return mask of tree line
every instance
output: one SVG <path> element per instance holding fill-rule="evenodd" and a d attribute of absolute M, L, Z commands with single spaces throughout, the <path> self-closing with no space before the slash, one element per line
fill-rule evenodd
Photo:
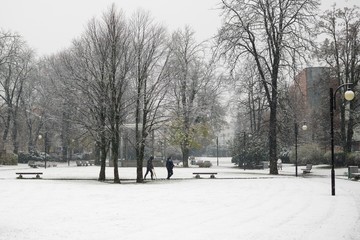
<path fill-rule="evenodd" d="M 128 17 L 113 4 L 100 18 L 91 19 L 80 36 L 74 40 L 69 48 L 51 56 L 36 58 L 35 54 L 26 44 L 23 38 L 15 33 L 1 30 L 0 35 L 1 131 L 2 135 L 1 149 L 12 149 L 16 155 L 20 151 L 36 151 L 39 144 L 38 135 L 46 133 L 52 144 L 61 146 L 62 158 L 66 159 L 76 139 L 84 145 L 96 145 L 100 166 L 99 181 L 105 181 L 106 160 L 110 157 L 114 167 L 114 182 L 119 183 L 118 160 L 120 156 L 119 147 L 131 128 L 134 133 L 132 140 L 135 151 L 137 166 L 136 170 L 137 182 L 143 182 L 143 161 L 149 154 L 147 148 L 154 144 L 154 133 L 165 136 L 170 144 L 181 150 L 183 163 L 186 168 L 192 149 L 208 144 L 225 124 L 225 107 L 221 99 L 225 91 L 236 93 L 232 107 L 237 123 L 234 132 L 247 131 L 256 137 L 258 143 L 268 154 L 270 161 L 270 174 L 277 174 L 276 162 L 282 147 L 288 147 L 289 141 L 283 140 L 288 137 L 293 122 L 297 121 L 301 112 L 289 95 L 290 83 L 304 66 L 317 59 L 331 70 L 331 76 L 339 83 L 352 82 L 355 91 L 359 77 L 359 11 L 358 7 L 341 9 L 334 8 L 317 17 L 319 0 L 283 0 L 279 1 L 261 0 L 221 0 L 220 5 L 223 23 L 215 37 L 208 42 L 197 42 L 194 31 L 188 26 L 170 33 L 147 12 L 140 10 Z M 354 130 L 358 124 L 358 101 L 352 101 L 347 109 L 341 102 L 341 142 L 347 152 L 351 151 Z M 317 42 L 319 35 L 325 37 L 325 41 Z M 326 122 L 326 116 L 319 115 L 321 121 Z"/>
<path fill-rule="evenodd" d="M 106 160 L 110 155 L 114 168 L 114 182 L 120 183 L 118 168 L 119 148 L 121 139 L 130 128 L 134 133 L 133 145 L 136 153 L 137 169 L 137 182 L 143 182 L 143 161 L 146 156 L 146 146 L 150 144 L 155 131 L 167 135 L 168 141 L 182 150 L 184 166 L 188 166 L 188 159 L 191 149 L 203 139 L 210 136 L 215 130 L 208 124 L 208 118 L 221 119 L 221 108 L 217 96 L 221 89 L 221 76 L 216 72 L 217 67 L 212 59 L 207 57 L 208 47 L 203 43 L 196 42 L 193 31 L 189 26 L 169 34 L 165 27 L 155 22 L 150 13 L 140 10 L 128 18 L 113 5 L 104 13 L 102 18 L 90 20 L 81 36 L 74 40 L 70 48 L 48 57 L 36 59 L 30 49 L 24 44 L 17 47 L 29 51 L 28 64 L 20 66 L 29 70 L 19 69 L 19 77 L 6 61 L 13 60 L 17 66 L 21 64 L 19 53 L 14 60 L 12 54 L 16 54 L 9 45 L 2 52 L 5 59 L 1 64 L 3 73 L 9 74 L 12 78 L 2 78 L 4 93 L 3 100 L 7 107 L 2 107 L 3 125 L 3 144 L 9 144 L 12 139 L 14 152 L 18 154 L 19 146 L 16 138 L 9 138 L 8 130 L 18 131 L 13 136 L 28 136 L 28 152 L 36 149 L 39 133 L 45 133 L 54 141 L 57 136 L 64 160 L 68 155 L 74 138 L 82 139 L 83 144 L 95 144 L 99 152 L 100 166 L 99 181 L 105 181 Z M 2 33 L 2 39 L 15 44 L 15 40 L 20 41 L 21 37 L 11 33 Z M 16 126 L 19 121 L 22 126 Z"/>
<path fill-rule="evenodd" d="M 266 158 L 270 160 L 270 174 L 277 174 L 277 161 L 283 148 L 289 149 L 294 142 L 294 123 L 305 120 L 311 125 L 310 131 L 313 135 L 307 140 L 312 143 L 321 143 L 323 147 L 329 146 L 329 88 L 338 86 L 344 83 L 353 83 L 351 89 L 357 93 L 360 69 L 359 64 L 359 9 L 356 5 L 352 8 L 338 8 L 334 7 L 322 13 L 319 10 L 320 1 L 312 0 L 293 1 L 289 0 L 276 1 L 258 0 L 243 1 L 221 0 L 224 23 L 219 32 L 217 45 L 219 54 L 230 66 L 231 78 L 236 85 L 234 104 L 240 141 L 234 152 L 240 153 L 238 149 L 244 149 L 250 140 L 246 133 L 252 134 L 251 143 L 257 151 L 266 152 Z M 299 87 L 297 78 L 302 69 L 315 65 L 322 66 L 326 69 L 320 83 L 326 93 L 320 92 L 322 105 L 308 114 L 309 106 L 305 106 L 305 96 L 294 97 L 294 93 L 305 94 Z M 359 108 L 358 100 L 345 104 L 344 100 L 338 96 L 338 108 L 340 112 L 340 129 L 337 144 L 343 147 L 345 154 L 351 151 L 355 127 L 359 126 L 359 117 L 357 113 Z M 315 86 L 306 86 L 310 88 Z"/>

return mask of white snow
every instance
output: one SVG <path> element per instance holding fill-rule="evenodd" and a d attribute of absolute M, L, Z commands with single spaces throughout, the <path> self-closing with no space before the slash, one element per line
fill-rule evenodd
<path fill-rule="evenodd" d="M 216 166 L 216 159 L 211 159 L 214 165 L 211 169 L 175 168 L 173 179 L 165 180 L 166 172 L 165 168 L 156 168 L 157 180 L 149 180 L 144 184 L 136 184 L 134 180 L 136 172 L 135 168 L 119 168 L 122 184 L 104 183 L 96 181 L 99 173 L 99 167 L 77 167 L 73 164 L 69 167 L 65 164 L 50 168 L 31 169 L 25 165 L 13 166 L 0 166 L 0 240 L 59 240 L 67 239 L 82 240 L 115 239 L 129 240 L 148 239 L 169 239 L 173 240 L 210 239 L 236 240 L 241 239 L 272 239 L 276 240 L 311 239 L 337 240 L 342 239 L 360 239 L 360 181 L 350 181 L 344 175 L 345 169 L 336 169 L 336 196 L 331 196 L 330 169 L 325 169 L 314 166 L 311 174 L 303 176 L 299 166 L 299 177 L 294 177 L 294 166 L 285 165 L 279 176 L 270 176 L 267 170 L 244 170 L 233 167 L 229 158 L 220 158 L 220 166 Z M 16 179 L 16 172 L 20 171 L 40 171 L 44 173 L 41 179 Z M 215 179 L 210 179 L 206 176 L 196 180 L 192 173 L 197 171 L 212 171 L 219 172 Z M 112 178 L 112 168 L 107 168 L 107 177 Z"/>

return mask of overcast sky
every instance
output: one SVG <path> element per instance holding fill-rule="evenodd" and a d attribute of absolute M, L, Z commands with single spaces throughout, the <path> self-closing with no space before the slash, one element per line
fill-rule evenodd
<path fill-rule="evenodd" d="M 199 41 L 205 40 L 213 36 L 217 31 L 220 26 L 221 21 L 217 5 L 221 0 L 0 0 L 0 28 L 4 30 L 9 30 L 21 34 L 27 42 L 29 46 L 35 50 L 38 55 L 50 54 L 55 53 L 70 46 L 72 40 L 81 34 L 89 20 L 106 12 L 113 2 L 118 9 L 123 9 L 128 17 L 138 8 L 149 10 L 156 21 L 164 24 L 171 30 L 182 28 L 186 25 L 190 25 L 194 30 Z M 332 3 L 337 2 L 338 7 L 360 5 L 359 0 L 322 0 L 324 9 L 330 7 Z"/>

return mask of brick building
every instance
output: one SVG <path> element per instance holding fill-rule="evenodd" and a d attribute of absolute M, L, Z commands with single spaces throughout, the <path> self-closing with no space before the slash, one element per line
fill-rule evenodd
<path fill-rule="evenodd" d="M 302 70 L 295 78 L 293 86 L 290 89 L 290 95 L 294 104 L 293 108 L 296 113 L 297 122 L 306 121 L 308 126 L 308 130 L 306 134 L 306 140 L 311 142 L 318 143 L 326 149 L 330 142 L 330 111 L 329 90 L 331 87 L 335 89 L 338 87 L 338 83 L 335 78 L 331 78 L 330 68 L 322 67 L 309 67 Z M 338 107 L 334 112 L 335 145 L 340 145 L 340 112 Z M 355 130 L 353 146 L 353 150 L 359 150 L 360 134 L 359 130 Z M 339 104 L 340 94 L 337 94 L 337 104 Z"/>

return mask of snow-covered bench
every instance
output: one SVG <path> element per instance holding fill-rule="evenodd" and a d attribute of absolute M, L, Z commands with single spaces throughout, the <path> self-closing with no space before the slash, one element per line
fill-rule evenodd
<path fill-rule="evenodd" d="M 360 173 L 351 173 L 351 178 L 355 178 L 353 179 L 358 180 L 360 179 Z"/>
<path fill-rule="evenodd" d="M 301 169 L 303 172 L 303 174 L 310 173 L 312 169 L 312 164 L 308 164 L 307 163 L 306 168 Z"/>
<path fill-rule="evenodd" d="M 19 175 L 18 178 L 18 179 L 22 179 L 23 177 L 23 175 L 36 175 L 37 180 L 38 179 L 42 177 L 39 176 L 43 174 L 42 172 L 18 172 L 15 174 Z"/>
<path fill-rule="evenodd" d="M 200 178 L 200 175 L 210 175 L 210 178 L 215 178 L 215 175 L 218 173 L 216 172 L 196 172 L 192 174 L 196 175 L 195 178 Z"/>

